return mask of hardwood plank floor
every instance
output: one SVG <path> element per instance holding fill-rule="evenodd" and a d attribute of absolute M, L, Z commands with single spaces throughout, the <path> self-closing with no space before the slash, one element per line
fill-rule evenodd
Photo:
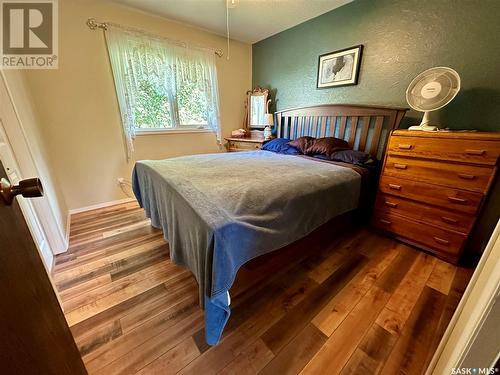
<path fill-rule="evenodd" d="M 426 254 L 365 229 L 354 229 L 321 241 L 310 239 L 254 260 L 242 268 L 232 289 L 232 315 L 219 345 L 212 348 L 205 343 L 203 313 L 198 304 L 197 284 L 190 272 L 170 262 L 168 245 L 163 239 L 162 232 L 151 227 L 142 210 L 133 202 L 73 215 L 71 219 L 70 247 L 67 253 L 56 256 L 54 279 L 65 310 L 65 314 L 89 374 L 347 374 L 423 374 L 471 276 L 472 270 L 453 266 Z"/>

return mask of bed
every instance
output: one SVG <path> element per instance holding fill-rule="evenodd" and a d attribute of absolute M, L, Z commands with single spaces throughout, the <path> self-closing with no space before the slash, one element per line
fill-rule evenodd
<path fill-rule="evenodd" d="M 358 208 L 363 188 L 363 173 L 357 168 L 342 163 L 328 162 L 310 157 L 279 154 L 267 151 L 250 151 L 246 152 L 186 156 L 163 160 L 136 162 L 133 174 L 133 189 L 139 203 L 151 220 L 153 226 L 162 229 L 169 246 L 172 261 L 191 270 L 199 285 L 200 304 L 205 310 L 205 329 L 207 344 L 214 345 L 218 343 L 230 315 L 230 297 L 229 292 L 239 268 L 251 259 L 281 248 L 304 237 L 317 228 L 335 217 Z M 294 139 L 307 135 L 317 137 L 333 136 L 347 140 L 353 149 L 367 152 L 381 160 L 390 131 L 398 126 L 406 110 L 397 108 L 345 105 L 324 105 L 276 112 L 277 136 Z"/>

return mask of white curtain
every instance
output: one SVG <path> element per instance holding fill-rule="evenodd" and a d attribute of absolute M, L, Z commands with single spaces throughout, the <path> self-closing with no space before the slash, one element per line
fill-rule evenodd
<path fill-rule="evenodd" d="M 215 56 L 214 51 L 195 47 L 186 47 L 172 41 L 111 25 L 108 25 L 105 35 L 113 74 L 121 117 L 127 153 L 127 159 L 131 159 L 134 149 L 133 142 L 137 125 L 135 115 L 137 101 L 136 94 L 140 92 L 139 85 L 142 77 L 146 76 L 155 83 L 156 90 L 160 89 L 168 99 L 168 105 L 165 109 L 165 122 L 171 126 L 180 124 L 177 96 L 180 87 L 188 83 L 195 86 L 204 96 L 206 100 L 206 108 L 207 126 L 215 133 L 219 144 L 221 139 L 218 86 Z"/>

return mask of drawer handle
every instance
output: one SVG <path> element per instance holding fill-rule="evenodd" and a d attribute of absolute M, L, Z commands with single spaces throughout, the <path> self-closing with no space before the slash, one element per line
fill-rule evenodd
<path fill-rule="evenodd" d="M 389 188 L 395 190 L 401 190 L 401 186 L 399 185 L 393 184 L 389 184 Z"/>
<path fill-rule="evenodd" d="M 402 149 L 406 149 L 407 150 L 412 149 L 413 145 L 409 144 L 398 144 L 398 148 Z"/>
<path fill-rule="evenodd" d="M 398 206 L 398 204 L 393 202 L 387 201 L 385 201 L 385 204 L 390 207 L 395 208 L 399 207 Z"/>
<path fill-rule="evenodd" d="M 455 219 L 443 216 L 440 218 L 445 222 L 453 224 L 458 224 L 459 221 Z"/>
<path fill-rule="evenodd" d="M 467 203 L 467 201 L 469 200 L 460 198 L 452 197 L 448 197 L 448 200 L 454 203 L 459 203 L 463 204 Z"/>
<path fill-rule="evenodd" d="M 402 169 L 404 170 L 408 168 L 407 165 L 403 164 L 399 164 L 395 163 L 394 166 L 394 168 L 398 169 Z"/>
<path fill-rule="evenodd" d="M 443 239 L 442 239 L 438 237 L 433 237 L 436 242 L 442 244 L 446 245 L 450 244 L 450 241 Z"/>
<path fill-rule="evenodd" d="M 484 150 L 467 149 L 465 151 L 466 154 L 473 155 L 484 155 L 486 151 Z"/>
<path fill-rule="evenodd" d="M 392 224 L 391 221 L 383 219 L 380 219 L 380 222 L 383 224 L 389 225 Z"/>
<path fill-rule="evenodd" d="M 468 180 L 472 180 L 476 178 L 476 176 L 475 175 L 465 174 L 459 173 L 458 176 L 460 178 Z"/>

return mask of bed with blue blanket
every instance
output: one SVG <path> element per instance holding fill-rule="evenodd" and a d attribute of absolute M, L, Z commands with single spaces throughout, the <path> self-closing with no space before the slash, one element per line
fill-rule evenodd
<path fill-rule="evenodd" d="M 356 209 L 359 203 L 363 179 L 361 168 L 300 155 L 290 155 L 261 150 L 257 151 L 186 156 L 162 160 L 140 161 L 136 163 L 133 173 L 133 189 L 139 203 L 151 220 L 153 226 L 162 229 L 170 248 L 170 256 L 173 262 L 189 268 L 198 282 L 200 303 L 205 309 L 205 328 L 207 344 L 214 345 L 218 343 L 230 315 L 230 299 L 229 292 L 239 268 L 251 259 L 281 248 L 304 237 L 323 224 L 337 216 Z M 377 144 L 371 153 L 376 155 L 384 137 L 379 119 L 370 123 L 370 116 L 364 125 L 357 120 L 348 120 L 356 115 L 345 113 L 344 134 L 355 149 L 362 141 L 367 151 L 372 149 L 366 140 L 357 140 L 357 130 L 349 130 L 349 126 L 360 126 L 360 131 Z M 337 133 L 337 124 L 342 127 L 342 118 L 332 120 L 298 131 L 295 123 L 283 121 L 285 114 L 294 114 L 285 111 L 277 114 L 278 125 L 285 126 L 288 137 L 292 139 L 305 135 L 342 135 Z M 353 111 L 369 108 L 375 118 L 389 114 L 389 130 L 396 127 L 401 118 L 391 117 L 398 110 L 375 107 L 348 106 Z M 329 113 L 343 114 L 336 106 L 326 106 Z M 283 133 L 284 129 L 278 126 L 278 132 Z"/>

